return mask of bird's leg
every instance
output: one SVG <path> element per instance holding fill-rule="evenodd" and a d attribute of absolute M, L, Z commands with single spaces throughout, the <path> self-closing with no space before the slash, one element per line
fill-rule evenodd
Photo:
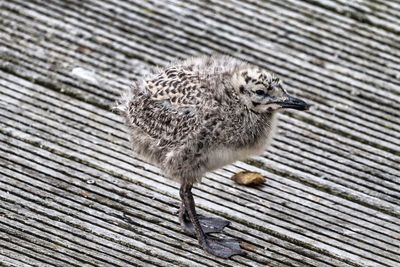
<path fill-rule="evenodd" d="M 198 215 L 198 219 L 202 228 L 204 233 L 218 233 L 222 232 L 224 228 L 230 224 L 230 222 L 226 220 L 218 218 L 212 217 L 208 217 L 200 215 Z M 179 219 L 181 226 L 186 233 L 190 234 L 195 236 L 196 235 L 194 227 L 190 220 L 188 216 L 188 214 L 184 205 L 182 201 L 179 212 Z"/>
<path fill-rule="evenodd" d="M 190 219 L 187 218 L 187 214 L 185 206 L 182 198 L 182 200 L 179 211 L 179 220 L 182 228 L 186 233 L 190 234 L 195 235 L 194 229 L 192 223 L 191 225 Z"/>
<path fill-rule="evenodd" d="M 199 243 L 205 251 L 215 256 L 224 258 L 228 258 L 234 255 L 243 255 L 244 253 L 240 248 L 239 242 L 235 240 L 231 239 L 219 239 L 207 236 L 204 232 L 202 227 L 199 221 L 195 208 L 195 204 L 191 190 L 193 186 L 184 182 L 180 189 L 180 196 L 183 203 L 183 207 L 180 212 L 180 219 L 182 215 L 181 223 L 184 222 L 185 210 L 192 224 L 195 233 Z"/>

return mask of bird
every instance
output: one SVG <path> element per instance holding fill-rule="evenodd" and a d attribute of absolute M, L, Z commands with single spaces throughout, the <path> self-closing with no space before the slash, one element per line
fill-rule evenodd
<path fill-rule="evenodd" d="M 211 233 L 220 233 L 230 222 L 224 219 L 201 216 L 197 214 L 192 191 L 193 186 L 201 182 L 202 177 L 207 173 L 239 160 L 263 153 L 271 142 L 275 131 L 278 111 L 285 109 L 308 110 L 310 106 L 306 102 L 287 93 L 281 80 L 272 72 L 241 59 L 226 55 L 205 55 L 181 60 L 175 60 L 163 67 L 153 67 L 148 70 L 123 94 L 116 107 L 124 118 L 133 151 L 144 160 L 160 168 L 166 177 L 180 184 L 179 194 L 181 199 L 179 214 L 179 221 L 183 231 L 196 237 L 203 250 L 217 257 L 224 258 L 245 254 L 237 240 L 212 237 Z"/>

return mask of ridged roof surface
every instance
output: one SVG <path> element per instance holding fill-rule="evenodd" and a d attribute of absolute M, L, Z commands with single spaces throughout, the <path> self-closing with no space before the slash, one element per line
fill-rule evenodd
<path fill-rule="evenodd" d="M 293 0 L 167 1 L 102 0 L 94 1 L 52 0 L 0 0 L 0 266 L 7 266 L 279 266 L 400 266 L 400 4 L 396 1 Z M 249 255 L 225 260 L 206 255 L 198 246 L 196 240 L 181 231 L 176 213 L 179 207 L 178 185 L 164 178 L 158 169 L 132 156 L 122 119 L 110 110 L 121 93 L 147 68 L 154 65 L 163 66 L 173 59 L 211 53 L 222 53 L 245 59 L 274 72 L 283 79 L 288 90 L 317 106 L 310 112 L 286 112 L 280 115 L 279 133 L 268 150 L 263 155 L 244 162 L 239 162 L 207 175 L 194 191 L 199 213 L 223 217 L 233 222 L 225 231 L 228 236 L 240 238 Z M 258 171 L 267 178 L 266 184 L 258 189 L 235 185 L 229 178 L 240 170 Z"/>

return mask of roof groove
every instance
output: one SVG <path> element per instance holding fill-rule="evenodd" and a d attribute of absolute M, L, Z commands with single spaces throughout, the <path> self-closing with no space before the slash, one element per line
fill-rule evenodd
<path fill-rule="evenodd" d="M 79 204 L 76 200 L 72 200 L 64 201 L 67 199 L 60 199 L 56 197 L 50 197 L 54 193 L 48 190 L 44 187 L 40 187 L 39 185 L 34 185 L 28 179 L 27 183 L 29 187 L 35 187 L 37 192 L 40 192 L 40 198 L 46 198 L 48 197 L 52 199 L 52 203 L 61 202 L 68 205 L 62 212 L 65 212 L 66 209 L 72 209 L 96 218 L 100 219 L 100 218 L 106 222 L 110 222 L 115 225 L 121 228 L 121 227 L 131 232 L 140 233 L 140 236 L 146 236 L 155 240 L 161 240 L 155 236 L 159 235 L 159 233 L 153 232 L 149 237 L 149 233 L 145 233 L 141 230 L 139 230 L 134 227 L 129 226 L 129 224 L 124 225 L 120 222 L 121 218 L 117 218 L 114 215 L 112 219 L 111 216 L 106 214 L 103 210 L 93 209 L 90 213 L 84 210 L 87 209 L 87 206 L 83 204 Z M 211 263 L 202 259 L 201 264 L 207 264 L 207 266 L 213 266 Z M 164 239 L 168 244 L 174 246 L 171 242 Z M 140 240 L 140 238 L 136 239 L 137 235 L 135 235 L 135 240 Z M 171 235 L 168 235 L 168 239 L 171 239 Z M 198 259 L 191 259 L 194 261 L 198 261 Z M 18 188 L 22 190 L 27 190 L 20 188 L 18 185 Z M 84 208 L 79 206 L 84 205 Z M 72 202 L 76 203 L 78 204 L 72 204 Z M 166 235 L 163 237 L 167 239 Z M 195 254 L 202 255 L 197 253 Z M 79 217 L 75 217 L 78 219 Z M 179 245 L 175 247 L 179 247 Z M 37 183 L 41 184 L 40 182 Z M 179 254 L 176 255 L 179 256 Z"/>
<path fill-rule="evenodd" d="M 344 16 L 335 12 L 331 9 L 312 3 L 309 3 L 309 1 L 289 0 L 291 3 L 282 2 L 278 2 L 275 0 L 271 0 L 275 3 L 281 3 L 285 9 L 293 9 L 293 6 L 298 6 L 301 11 L 307 16 L 313 17 L 314 16 L 318 17 L 321 20 L 318 22 L 324 22 L 321 24 L 317 24 L 318 26 L 328 22 L 333 26 L 332 30 L 336 29 L 335 25 L 340 25 L 341 28 L 348 29 L 356 26 L 355 32 L 354 36 L 350 36 L 349 38 L 355 38 L 359 35 L 361 35 L 366 39 L 361 39 L 363 44 L 367 45 L 371 45 L 368 39 L 374 40 L 379 45 L 381 38 L 390 41 L 391 46 L 395 46 L 394 48 L 398 48 L 398 44 L 396 47 L 396 42 L 400 37 L 392 32 L 384 30 L 378 27 L 371 27 L 371 25 L 360 23 L 352 17 Z"/>
<path fill-rule="evenodd" d="M 96 244 L 91 247 L 87 246 L 88 243 L 94 243 L 97 241 L 92 241 L 88 242 L 89 240 L 75 232 L 73 233 L 69 232 L 66 230 L 56 226 L 50 222 L 46 222 L 37 218 L 35 218 L 31 215 L 27 215 L 29 212 L 26 210 L 21 211 L 22 209 L 17 211 L 13 211 L 11 205 L 4 202 L 1 208 L 10 212 L 18 214 L 17 216 L 13 215 L 13 220 L 17 223 L 23 223 L 27 229 L 26 232 L 33 231 L 39 232 L 43 232 L 43 229 L 39 228 L 35 223 L 39 223 L 45 226 L 46 231 L 50 234 L 51 232 L 52 237 L 47 237 L 49 241 L 53 238 L 54 239 L 55 237 L 67 243 L 71 243 L 70 246 L 74 249 L 78 251 L 85 251 L 85 255 L 80 256 L 85 257 L 89 254 L 91 254 L 91 260 L 98 259 L 94 261 L 97 262 L 100 260 L 107 261 L 113 264 L 114 267 L 117 262 L 119 266 L 124 266 L 128 263 L 135 259 L 131 256 L 130 261 L 122 259 L 121 256 L 115 256 L 118 252 L 108 250 L 104 250 L 99 245 L 104 243 L 97 242 L 97 248 L 101 248 L 101 250 L 96 250 Z M 22 173 L 8 168 L 8 171 L 4 169 L 0 171 L 4 174 L 12 172 L 17 175 Z M 97 253 L 101 253 L 104 255 L 104 259 L 101 259 Z M 3 158 L 4 162 L 9 160 Z M 27 218 L 30 220 L 22 220 Z M 83 250 L 78 250 L 77 247 L 81 249 Z M 20 219 L 17 217 L 24 217 Z M 34 234 L 39 236 L 41 234 Z M 18 228 L 22 229 L 23 227 Z"/>
<path fill-rule="evenodd" d="M 35 120 L 35 123 L 37 123 L 37 125 L 41 124 L 41 121 L 34 117 L 37 117 L 37 115 L 34 115 L 28 113 L 28 110 L 26 110 L 25 115 L 28 115 L 31 120 Z M 84 142 L 79 142 L 80 145 L 88 148 L 92 146 L 91 143 L 93 143 L 93 142 L 97 145 L 98 142 L 93 140 L 89 140 L 89 144 L 85 145 L 86 141 Z M 124 162 L 128 163 L 130 158 L 128 153 L 124 153 L 124 154 L 127 158 L 127 160 Z M 48 125 L 51 127 L 56 131 L 62 125 L 58 126 L 54 126 Z M 58 136 L 62 136 L 66 138 L 67 138 L 66 135 L 61 132 Z M 74 136 L 78 138 L 78 140 L 83 138 L 78 135 L 76 135 Z M 120 160 L 122 159 L 118 156 L 115 156 L 116 159 Z M 281 158 L 277 158 L 276 161 L 281 162 Z M 19 119 L 19 122 L 23 123 L 23 120 Z M 390 201 L 390 199 L 386 198 L 384 198 L 385 200 Z M 8 115 L 8 118 L 12 118 L 11 115 Z M 26 123 L 26 125 L 31 125 L 31 123 Z M 46 132 L 50 133 L 52 132 L 48 130 Z M 109 149 L 109 147 L 105 147 L 103 148 Z M 360 189 L 353 188 L 353 189 L 358 190 Z M 67 132 L 69 132 L 69 130 L 64 131 Z M 101 152 L 106 154 L 108 154 L 105 152 Z M 118 153 L 122 153 L 118 151 L 119 152 L 115 151 Z M 16 105 L 15 108 L 17 108 Z M 283 150 L 285 150 L 284 147 Z"/>
<path fill-rule="evenodd" d="M 366 154 L 361 156 L 365 157 L 357 157 L 355 156 L 361 153 L 366 151 L 361 148 L 352 146 L 350 144 L 346 143 L 341 140 L 335 140 L 333 136 L 326 134 L 320 133 L 320 135 L 316 135 L 315 132 L 309 131 L 306 135 L 304 131 L 305 129 L 300 126 L 294 127 L 288 127 L 288 123 L 282 115 L 281 120 L 286 122 L 278 125 L 283 131 L 280 136 L 276 136 L 274 140 L 279 140 L 284 138 L 281 137 L 285 137 L 289 138 L 294 137 L 302 141 L 304 145 L 313 146 L 323 149 L 326 152 L 331 152 L 332 154 L 339 155 L 343 158 L 346 158 L 351 161 L 357 162 L 367 167 L 368 168 L 372 168 L 378 171 L 382 171 L 383 169 L 386 171 L 394 171 L 394 173 L 400 172 L 400 168 L 396 168 L 395 161 L 390 161 L 392 159 L 387 159 L 388 161 L 385 161 L 372 153 L 370 153 L 374 155 Z M 390 181 L 396 183 L 398 182 L 397 178 Z M 341 145 L 346 145 L 345 147 Z"/>
<path fill-rule="evenodd" d="M 49 137 L 45 138 L 48 140 L 53 140 Z M 42 132 L 41 136 L 45 137 L 48 135 L 43 135 L 43 134 Z M 84 143 L 80 142 L 81 145 L 84 145 L 82 144 Z M 22 122 L 21 119 L 20 122 Z M 231 198 L 231 200 L 232 200 L 232 199 Z"/>
<path fill-rule="evenodd" d="M 153 44 L 149 43 L 147 44 L 151 46 Z M 374 91 L 375 93 L 377 92 L 375 91 Z M 180 56 L 182 56 L 181 54 Z M 129 47 L 129 44 L 128 45 Z M 362 89 L 362 88 L 361 87 L 361 89 Z"/>
<path fill-rule="evenodd" d="M 172 266 L 282 266 L 394 267 L 400 264 L 400 144 L 400 63 L 400 26 L 395 23 L 400 17 L 400 4 L 394 1 L 358 2 L 347 3 L 343 0 L 189 1 L 171 0 L 167 3 L 160 0 L 137 1 L 100 0 L 93 3 L 71 0 L 8 0 L 1 3 L 0 38 L 0 218 L 0 266 Z M 238 238 L 249 255 L 226 260 L 215 258 L 203 252 L 194 239 L 182 231 L 176 215 L 179 205 L 178 185 L 165 177 L 160 169 L 139 158 L 132 152 L 127 133 L 122 129 L 123 119 L 111 109 L 122 92 L 157 65 L 163 67 L 178 58 L 215 53 L 228 54 L 275 73 L 284 80 L 287 91 L 315 105 L 308 113 L 289 111 L 278 114 L 280 124 L 271 146 L 260 156 L 237 162 L 205 175 L 202 183 L 193 189 L 199 213 L 231 220 L 233 224 L 223 230 L 227 238 Z M 241 171 L 258 172 L 266 178 L 264 185 L 254 188 L 238 185 L 231 180 L 232 175 Z"/>
<path fill-rule="evenodd" d="M 350 130 L 348 127 L 344 126 L 339 126 L 333 131 L 338 131 L 348 135 L 352 138 L 361 142 L 378 147 L 378 148 L 386 150 L 388 152 L 393 153 L 397 153 L 396 149 L 391 148 L 393 147 L 393 142 L 392 144 L 385 142 L 380 141 L 379 139 L 380 143 L 378 146 L 378 141 L 374 141 L 374 138 L 369 137 L 369 136 L 364 134 L 360 135 L 361 137 L 353 135 L 349 135 L 348 133 Z M 324 125 L 324 121 L 320 119 L 317 119 L 319 120 L 313 123 L 318 126 L 322 126 L 330 128 L 331 130 L 334 129 L 326 125 Z M 297 118 L 305 117 L 308 115 L 306 114 L 304 115 L 297 115 L 298 117 Z M 314 122 L 318 115 L 317 116 L 313 116 Z"/>
<path fill-rule="evenodd" d="M 124 155 L 129 155 L 127 154 L 126 154 Z M 52 120 L 54 120 L 53 118 Z M 42 94 L 42 96 L 43 96 L 43 95 Z"/>
<path fill-rule="evenodd" d="M 47 264 L 47 266 L 68 266 L 64 264 L 60 260 L 49 257 L 45 251 L 38 250 L 22 242 L 16 238 L 11 238 L 11 236 L 7 235 L 3 232 L 1 233 L 0 234 L 0 240 L 7 241 L 8 248 L 14 250 L 29 256 L 41 261 L 42 264 L 42 262 Z M 55 265 L 50 265 L 50 264 L 54 264 Z M 1 221 L 0 224 L 1 226 Z"/>
<path fill-rule="evenodd" d="M 134 200 L 132 198 L 129 199 Z M 125 198 L 127 197 L 126 195 Z M 146 197 L 148 197 L 147 195 Z"/>
<path fill-rule="evenodd" d="M 32 255 L 32 253 L 27 252 L 27 250 L 14 244 L 15 243 L 9 243 L 8 240 L 4 240 L 4 239 L 0 237 L 0 250 L 2 254 L 4 250 L 4 254 L 9 257 L 13 258 L 15 260 L 21 261 L 31 267 L 33 263 L 36 266 L 51 267 L 55 267 L 55 265 L 51 265 L 47 263 L 42 261 L 39 257 L 39 260 L 36 255 Z"/>
<path fill-rule="evenodd" d="M 0 252 L 8 255 L 1 255 L 0 253 L 0 266 L 5 267 L 30 267 L 33 265 L 29 265 L 18 259 L 12 258 L 10 254 L 5 252 L 7 251 L 1 247 L 1 243 L 0 245 Z M 17 255 L 16 257 L 18 257 Z"/>
<path fill-rule="evenodd" d="M 168 262 L 173 264 L 177 264 L 176 256 L 173 254 L 176 257 L 170 257 L 173 255 L 166 256 L 170 253 L 166 250 L 155 249 L 155 247 L 152 247 L 153 251 L 146 250 L 138 246 L 132 245 L 135 243 L 139 244 L 144 245 L 143 240 L 136 240 L 135 238 L 139 237 L 136 233 L 135 235 L 127 234 L 129 231 L 122 231 L 129 237 L 122 237 L 122 234 L 118 233 L 119 227 L 114 227 L 118 230 L 113 230 L 109 227 L 105 227 L 108 223 L 104 222 L 103 226 L 98 226 L 97 219 L 93 221 L 88 221 L 88 218 L 84 218 L 76 217 L 77 214 L 70 213 L 72 211 L 66 212 L 70 209 L 65 207 L 61 208 L 56 208 L 60 205 L 55 204 L 54 202 L 50 203 L 45 203 L 39 199 L 41 197 L 34 197 L 31 195 L 26 195 L 27 191 L 19 188 L 20 187 L 11 187 L 11 183 L 10 186 L 7 186 L 9 192 L 13 192 L 13 195 L 9 195 L 9 199 L 13 198 L 17 200 L 20 205 L 34 209 L 34 207 L 39 206 L 43 209 L 47 208 L 52 211 L 57 218 L 69 219 L 68 223 L 72 225 L 78 223 L 80 223 L 81 228 L 88 228 L 82 225 L 90 224 L 94 229 L 99 232 L 98 235 L 105 237 L 105 233 L 110 233 L 106 236 L 115 242 L 122 244 L 129 248 L 134 248 L 144 253 L 148 253 L 160 259 Z M 193 264 L 195 262 L 188 260 L 185 262 Z M 99 229 L 101 228 L 105 229 L 102 231 Z M 59 218 L 56 214 L 60 214 Z M 129 243 L 125 241 L 129 239 Z M 158 254 L 155 254 L 155 250 L 156 250 Z M 18 192 L 22 190 L 24 192 Z M 180 260 L 183 260 L 182 256 Z M 92 234 L 94 233 L 92 230 Z"/>
<path fill-rule="evenodd" d="M 281 116 L 282 121 L 287 121 L 290 125 L 294 124 L 298 127 L 304 128 L 306 126 L 297 122 L 291 118 L 286 116 Z M 111 117 L 113 117 L 113 119 L 109 118 L 110 116 L 106 117 L 105 115 L 100 115 L 99 113 L 95 113 L 103 117 L 101 118 L 107 120 L 111 119 L 111 120 L 116 123 L 120 123 L 120 121 L 119 116 L 115 115 Z M 40 95 L 48 95 L 54 98 L 54 97 L 58 98 L 56 94 L 55 93 L 51 93 L 51 91 L 45 90 L 47 91 L 40 90 Z M 82 113 L 82 107 L 83 103 L 81 101 L 79 104 L 79 113 Z M 309 132 L 310 130 L 314 131 L 312 126 L 308 126 L 306 128 Z M 371 147 L 368 147 L 368 148 L 367 152 L 372 153 L 375 151 L 371 151 Z M 379 151 L 379 154 L 375 154 L 380 156 L 385 155 L 381 153 L 384 151 Z M 325 136 L 329 133 L 324 131 L 323 135 Z M 321 135 L 321 130 L 318 130 L 318 134 Z M 365 157 L 370 155 L 364 153 Z M 105 114 L 106 112 L 99 110 L 98 110 Z M 392 157 L 392 159 L 387 159 L 392 160 L 397 159 Z M 114 132 L 116 133 L 112 133 L 110 134 L 115 134 L 120 132 Z M 346 143 L 347 146 L 352 144 Z M 120 137 L 124 138 L 122 134 Z M 129 144 L 128 146 L 126 142 L 126 146 L 129 147 Z M 19 85 L 23 85 L 20 82 Z M 22 86 L 26 87 L 26 84 Z M 14 90 L 19 88 L 13 88 Z M 40 99 L 36 99 L 41 101 L 43 101 Z M 119 117 L 116 120 L 115 117 Z M 294 128 L 292 129 L 296 129 L 298 128 Z M 396 165 L 392 165 L 392 167 L 394 166 Z M 51 104 L 50 102 L 47 103 Z M 38 88 L 40 87 L 35 87 Z M 102 128 L 97 128 L 100 129 Z"/>
<path fill-rule="evenodd" d="M 315 238 L 317 237 L 312 237 L 313 235 L 312 236 L 309 232 L 306 234 L 310 235 L 311 238 Z M 291 226 L 287 225 L 284 227 L 291 228 L 289 227 Z M 312 231 L 312 228 L 310 228 L 308 229 Z M 82 150 L 80 154 L 81 156 L 82 154 Z M 332 239 L 331 241 L 331 246 L 332 244 Z M 232 209 L 233 209 L 232 205 L 231 208 Z M 218 196 L 221 197 L 221 195 Z M 341 247 L 342 249 L 344 248 L 342 247 Z M 269 221 L 271 222 L 270 219 Z M 209 191 L 208 193 L 210 193 Z M 104 163 L 103 164 L 104 166 Z M 304 228 L 304 225 L 303 226 Z"/>
<path fill-rule="evenodd" d="M 373 181 L 366 181 L 362 180 L 363 176 L 361 172 L 350 172 L 349 167 L 339 166 L 331 168 L 329 167 L 335 166 L 334 162 L 327 157 L 322 157 L 319 159 L 310 155 L 304 150 L 290 146 L 287 142 L 285 147 L 284 144 L 277 144 L 268 151 L 271 153 L 264 153 L 264 156 L 272 160 L 288 164 L 288 166 L 296 167 L 298 165 L 291 162 L 295 162 L 302 161 L 302 166 L 297 168 L 304 171 L 308 171 L 314 175 L 322 177 L 327 180 L 346 186 L 362 193 L 365 193 L 374 197 L 380 198 L 392 203 L 396 204 L 399 196 L 395 186 L 390 187 L 383 185 L 373 187 Z M 326 163 L 326 167 L 319 164 L 320 160 L 327 163 L 331 162 L 331 166 Z M 297 156 L 292 152 L 299 152 L 302 151 L 302 157 Z M 358 179 L 351 183 L 352 173 Z M 366 189 L 374 189 L 377 193 L 366 192 Z M 387 194 L 382 196 L 379 194 Z"/>
<path fill-rule="evenodd" d="M 373 156 L 378 157 L 383 157 L 387 160 L 391 162 L 388 166 L 394 168 L 396 167 L 396 163 L 400 163 L 400 159 L 396 157 L 393 157 L 393 155 L 377 148 L 370 146 L 360 142 L 358 142 L 345 136 L 335 135 L 334 133 L 313 125 L 303 123 L 292 116 L 280 116 L 281 120 L 287 123 L 287 125 L 296 125 L 294 132 L 296 132 L 301 129 L 304 135 L 304 131 L 310 132 L 315 135 L 321 135 L 325 138 L 326 137 L 330 137 L 335 141 L 347 147 L 357 148 L 361 150 L 360 152 L 360 156 L 364 156 L 368 157 L 368 153 L 375 155 Z M 369 152 L 365 154 L 364 152 Z M 357 144 L 357 146 L 354 145 Z"/>
<path fill-rule="evenodd" d="M 314 4 L 314 5 L 318 5 L 326 9 L 337 12 L 339 14 L 344 14 L 359 22 L 372 26 L 383 29 L 386 31 L 396 33 L 400 33 L 400 29 L 394 26 L 396 26 L 396 24 L 389 25 L 383 21 L 367 15 L 366 13 L 367 13 L 365 8 L 361 9 L 354 7 L 352 8 L 356 9 L 356 12 L 352 12 L 352 11 L 348 9 L 343 11 L 343 8 L 339 8 L 337 5 L 333 4 L 329 4 L 328 5 L 329 1 L 325 1 L 323 4 L 321 1 L 309 0 L 307 0 L 307 2 L 310 2 Z M 378 14 L 375 11 L 374 14 Z M 387 19 L 387 13 L 385 18 Z M 345 4 L 348 5 L 350 4 Z M 359 13 L 362 12 L 361 14 Z"/>
<path fill-rule="evenodd" d="M 81 260 L 79 263 L 79 258 L 70 255 L 62 251 L 58 245 L 55 251 L 58 253 L 54 253 L 54 245 L 48 244 L 44 241 L 39 239 L 36 235 L 32 235 L 28 237 L 23 235 L 26 233 L 20 229 L 16 229 L 16 224 L 14 220 L 10 223 L 9 221 L 7 224 L 7 218 L 5 219 L 3 218 L 0 223 L 0 228 L 3 232 L 2 234 L 7 237 L 9 241 L 19 245 L 23 247 L 28 247 L 34 251 L 36 251 L 45 255 L 58 264 L 63 263 L 58 266 L 77 266 L 79 267 L 83 265 L 86 266 L 95 266 L 89 262 Z"/>
<path fill-rule="evenodd" d="M 131 251 L 132 247 L 126 248 L 121 248 L 120 244 L 114 242 L 112 245 L 108 245 L 109 240 L 102 240 L 98 241 L 91 238 L 90 242 L 96 243 L 98 248 L 100 244 L 101 245 L 106 245 L 112 248 L 105 251 L 100 251 L 106 254 L 104 255 L 110 259 L 113 257 L 119 258 L 117 259 L 122 262 L 123 266 L 133 261 L 134 261 L 135 257 L 142 256 L 141 261 L 142 260 L 148 263 L 154 264 L 158 263 L 159 267 L 160 261 L 156 259 L 152 258 L 153 261 L 149 261 L 150 257 L 144 254 L 139 251 L 135 253 Z M 58 222 L 57 225 L 50 224 L 39 217 L 31 217 L 34 215 L 26 215 L 30 212 L 25 212 L 24 216 L 28 217 L 33 220 L 39 221 L 45 225 L 47 230 L 51 227 L 56 227 L 57 229 L 53 231 L 64 232 L 71 234 L 76 238 L 78 237 L 81 241 L 81 239 L 85 241 L 84 243 L 88 245 L 87 233 L 81 234 L 77 231 L 77 228 L 74 228 L 62 222 Z M 124 256 L 120 256 L 122 250 L 125 254 Z M 83 231 L 83 230 L 79 228 L 79 231 Z M 166 265 L 161 264 L 162 267 Z M 54 218 L 49 218 L 52 220 Z M 135 255 L 130 255 L 133 253 Z M 74 231 L 70 229 L 76 230 Z"/>
<path fill-rule="evenodd" d="M 278 139 L 280 143 L 281 142 L 285 143 L 285 140 L 282 140 L 282 136 L 281 138 L 277 138 L 277 141 Z M 124 146 L 129 148 L 129 146 L 125 144 L 126 145 Z M 380 174 L 376 174 L 374 175 L 378 175 Z M 39 101 L 41 100 L 39 99 L 38 99 Z M 15 97 L 17 96 L 12 96 Z M 297 144 L 296 141 L 295 143 Z M 44 106 L 43 108 L 45 108 Z M 284 149 L 283 147 L 282 149 Z M 287 141 L 286 142 L 287 144 Z"/>
<path fill-rule="evenodd" d="M 51 140 L 50 136 L 48 139 L 49 140 Z M 29 116 L 32 118 L 33 118 L 31 115 Z M 80 144 L 83 144 L 81 141 Z M 20 122 L 22 123 L 21 119 Z M 251 200 L 250 198 L 249 200 Z M 42 133 L 42 135 L 43 135 L 43 134 Z M 46 136 L 46 135 L 45 134 L 45 136 Z"/>
<path fill-rule="evenodd" d="M 218 11 L 227 15 L 232 19 L 228 24 L 238 28 L 243 29 L 244 24 L 249 25 L 246 29 L 246 33 L 249 32 L 255 36 L 249 35 L 249 37 L 257 36 L 264 39 L 268 38 L 274 44 L 280 44 L 288 50 L 293 49 L 297 51 L 307 52 L 314 55 L 319 58 L 335 64 L 343 64 L 350 69 L 360 71 L 354 68 L 354 64 L 349 64 L 340 57 L 334 56 L 338 52 L 333 46 L 337 44 L 334 42 L 327 42 L 326 39 L 316 38 L 319 36 L 307 36 L 308 39 L 299 38 L 295 35 L 304 35 L 303 31 L 298 31 L 298 28 L 291 27 L 291 19 L 285 16 L 285 27 L 280 27 L 281 32 L 275 33 L 275 27 L 279 27 L 275 23 L 281 19 L 280 15 L 269 12 L 267 16 L 256 16 L 257 21 L 252 20 L 239 17 L 238 14 L 247 15 L 246 8 L 241 8 L 237 6 L 244 5 L 243 1 L 236 3 L 238 5 L 228 5 L 228 2 L 213 2 L 213 4 L 221 7 Z M 372 61 L 376 64 L 368 66 L 369 62 L 364 62 L 354 56 L 354 53 L 347 53 L 345 58 L 351 61 L 367 68 L 362 68 L 363 72 L 368 72 L 376 68 L 377 63 L 384 67 L 385 73 L 375 71 L 373 75 L 378 77 L 384 75 L 394 70 L 387 68 L 385 61 L 378 62 L 375 60 L 380 60 L 380 56 Z M 207 18 L 211 18 L 213 13 L 209 5 L 205 5 L 198 1 L 192 3 L 202 7 L 196 11 L 201 14 L 206 10 L 210 10 L 207 14 Z M 391 80 L 392 83 L 399 84 L 392 75 L 388 75 L 388 78 L 381 78 L 386 81 Z M 274 27 L 264 27 L 261 22 L 265 22 L 269 26 L 272 22 Z M 350 47 L 343 47 L 343 50 L 340 51 L 342 55 Z M 372 53 L 362 54 L 370 57 Z M 296 55 L 296 52 L 291 52 L 291 54 Z M 228 22 L 221 18 L 221 21 Z M 254 27 L 258 27 L 256 32 Z M 323 50 L 327 50 L 324 55 Z M 232 11 L 236 13 L 227 13 Z M 286 39 L 291 42 L 285 42 Z M 355 53 L 361 53 L 356 50 Z M 262 33 L 259 28 L 263 29 Z M 213 7 L 215 12 L 215 5 Z M 260 10 L 253 10 L 259 12 Z M 336 39 L 337 42 L 341 41 Z M 331 41 L 335 39 L 331 38 Z"/>
<path fill-rule="evenodd" d="M 396 129 L 399 127 L 398 124 L 388 124 L 388 122 L 386 121 L 384 126 L 386 129 L 386 131 L 388 127 Z M 370 120 L 372 123 L 372 118 L 371 120 L 369 119 L 367 118 L 369 117 L 364 117 L 364 119 Z M 375 123 L 378 121 L 376 121 L 376 117 L 374 117 L 375 119 L 373 122 Z M 392 133 L 396 133 L 398 132 L 394 132 Z M 362 111 L 365 112 L 365 110 Z M 375 116 L 377 115 L 375 114 L 374 114 Z M 126 75 L 128 75 L 127 73 Z M 386 117 L 387 119 L 387 116 Z"/>
<path fill-rule="evenodd" d="M 227 35 L 221 36 L 219 36 L 224 38 L 222 39 L 231 39 L 232 44 L 233 36 L 237 37 L 236 36 L 238 33 L 237 28 L 230 27 L 231 30 L 235 29 L 235 34 Z M 216 36 L 218 34 L 226 31 L 227 29 L 227 25 L 226 22 L 223 26 L 224 28 L 218 27 L 219 24 L 211 25 L 217 28 L 217 26 L 220 31 L 215 31 Z M 250 45 L 250 43 L 245 41 L 248 39 L 244 39 L 242 38 L 240 39 L 235 39 L 235 43 L 239 43 L 240 41 L 243 45 L 248 44 L 245 46 Z M 164 16 L 168 14 L 164 13 L 160 13 L 163 11 L 159 9 L 154 11 L 153 13 L 159 13 L 164 15 Z M 194 18 L 188 17 L 188 20 L 191 19 L 190 22 L 199 24 L 199 22 L 195 22 Z M 268 54 L 268 50 L 261 50 L 261 48 L 258 48 L 259 50 L 264 52 Z M 200 17 L 195 21 L 202 21 Z M 168 9 L 171 6 L 166 6 L 164 7 Z M 299 58 L 304 62 L 302 63 L 305 63 L 303 58 Z M 296 53 L 291 56 L 296 57 Z M 193 30 L 190 34 L 194 34 Z M 279 54 L 275 53 L 275 56 L 279 56 L 277 55 Z M 209 35 L 205 36 L 203 37 L 209 37 Z M 218 20 L 218 17 L 214 19 Z M 205 26 L 202 23 L 201 26 Z M 321 71 L 321 68 L 317 69 Z M 211 15 L 209 15 L 210 17 L 209 18 L 211 19 Z M 275 52 L 279 52 L 280 51 L 275 51 Z M 204 11 L 203 9 L 200 11 Z M 214 28 L 210 28 L 211 30 Z M 226 11 L 226 10 L 227 9 L 223 10 Z M 248 47 L 251 48 L 251 46 Z M 303 67 L 305 67 L 304 64 Z M 195 2 L 198 3 L 200 2 Z M 192 12 L 191 15 L 193 14 Z M 244 34 L 243 32 L 242 35 Z M 242 37 L 244 36 L 239 36 Z"/>

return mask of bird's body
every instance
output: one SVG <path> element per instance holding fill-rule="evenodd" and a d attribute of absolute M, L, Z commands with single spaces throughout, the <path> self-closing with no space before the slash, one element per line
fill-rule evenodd
<path fill-rule="evenodd" d="M 139 155 L 161 168 L 169 178 L 180 181 L 185 180 L 192 182 L 200 181 L 205 172 L 210 171 L 244 158 L 262 153 L 272 137 L 271 133 L 275 122 L 274 113 L 256 113 L 241 103 L 240 99 L 232 85 L 227 82 L 227 78 L 240 69 L 248 68 L 248 63 L 229 57 L 220 56 L 216 58 L 197 58 L 178 63 L 164 69 L 157 69 L 142 81 L 136 84 L 122 103 L 120 107 L 126 114 L 126 118 L 134 151 Z"/>
<path fill-rule="evenodd" d="M 271 140 L 275 122 L 275 113 L 282 108 L 308 109 L 308 105 L 304 102 L 288 95 L 282 87 L 280 80 L 271 73 L 240 60 L 225 56 L 194 58 L 174 63 L 162 69 L 154 69 L 133 85 L 130 91 L 123 96 L 118 108 L 125 117 L 134 151 L 143 158 L 159 167 L 168 177 L 181 183 L 180 195 L 182 200 L 180 212 L 180 223 L 185 231 L 196 235 L 202 247 L 211 254 L 226 258 L 236 254 L 242 254 L 238 243 L 232 240 L 214 239 L 206 234 L 212 232 L 219 232 L 228 225 L 227 221 L 216 218 L 198 218 L 191 190 L 193 185 L 200 180 L 205 173 L 250 156 L 262 153 Z"/>

